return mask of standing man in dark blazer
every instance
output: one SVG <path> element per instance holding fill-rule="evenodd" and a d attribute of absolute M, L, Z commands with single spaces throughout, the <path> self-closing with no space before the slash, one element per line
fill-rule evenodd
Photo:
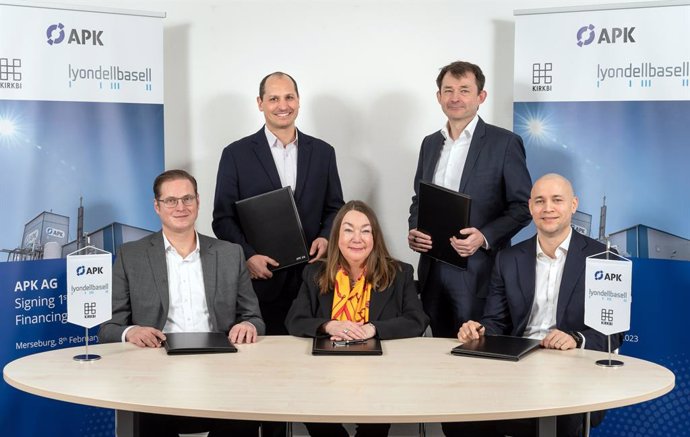
<path fill-rule="evenodd" d="M 521 138 L 510 131 L 485 123 L 477 114 L 479 106 L 485 101 L 487 93 L 484 89 L 485 78 L 479 66 L 458 60 L 442 68 L 437 78 L 437 99 L 448 120 L 443 128 L 423 139 L 414 181 L 414 194 L 410 208 L 408 242 L 410 249 L 421 253 L 418 271 L 422 301 L 426 312 L 430 317 L 433 336 L 455 338 L 459 326 L 466 321 L 481 316 L 488 289 L 488 284 L 495 254 L 500 250 L 510 245 L 510 239 L 530 221 L 527 203 L 532 182 L 526 166 L 525 150 Z M 469 228 L 461 229 L 458 225 L 458 235 L 449 241 L 432 241 L 430 236 L 417 230 L 419 181 L 430 182 L 469 195 L 472 199 Z M 433 245 L 450 244 L 459 255 L 468 258 L 466 270 L 442 263 L 424 255 Z"/>
<path fill-rule="evenodd" d="M 218 238 L 239 244 L 243 247 L 255 291 L 258 296 L 268 335 L 287 334 L 284 322 L 288 310 L 300 287 L 303 264 L 273 272 L 268 268 L 278 266 L 277 262 L 264 254 L 258 253 L 246 240 L 236 214 L 234 202 L 291 185 L 309 249 L 312 262 L 325 256 L 332 222 L 339 209 L 344 203 L 334 149 L 323 141 L 305 134 L 296 128 L 295 123 L 299 110 L 299 94 L 296 82 L 287 73 L 275 72 L 264 77 L 260 84 L 257 100 L 259 110 L 264 114 L 266 125 L 256 133 L 228 145 L 223 151 L 218 170 L 213 215 L 213 230 Z"/>
<path fill-rule="evenodd" d="M 98 336 L 101 342 L 129 342 L 141 347 L 160 348 L 168 332 L 225 332 L 232 343 L 253 343 L 264 331 L 264 326 L 240 246 L 199 234 L 194 230 L 199 208 L 199 200 L 196 179 L 184 170 L 170 170 L 159 175 L 154 182 L 154 209 L 161 219 L 162 230 L 139 240 L 122 244 L 113 268 L 112 318 L 101 325 Z M 205 419 L 141 413 L 139 417 L 139 436 L 173 437 L 180 433 L 210 431 L 209 436 L 229 435 L 256 436 L 258 432 L 258 422 Z"/>
<path fill-rule="evenodd" d="M 577 210 L 578 200 L 569 181 L 558 174 L 547 174 L 535 182 L 528 205 L 537 229 L 537 235 L 498 254 L 493 272 L 485 310 L 480 322 L 468 321 L 459 328 L 458 337 L 463 342 L 477 338 L 485 333 L 535 338 L 541 340 L 542 347 L 560 350 L 583 348 L 603 351 L 607 349 L 607 337 L 584 324 L 585 278 L 586 257 L 605 252 L 606 246 L 573 230 L 571 226 L 572 215 Z M 444 430 L 453 429 L 445 434 L 456 436 L 484 435 L 488 436 L 509 434 L 515 436 L 534 435 L 535 420 L 521 420 L 470 424 L 445 424 Z M 558 437 L 581 436 L 582 414 L 562 416 L 557 417 Z M 620 335 L 611 337 L 613 350 L 620 346 Z M 592 424 L 600 423 L 603 413 L 592 414 Z"/>

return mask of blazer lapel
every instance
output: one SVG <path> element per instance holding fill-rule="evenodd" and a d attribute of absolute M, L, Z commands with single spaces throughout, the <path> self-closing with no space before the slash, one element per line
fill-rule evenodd
<path fill-rule="evenodd" d="M 433 182 L 433 178 L 435 169 L 440 158 L 441 151 L 444 143 L 444 137 L 439 130 L 435 135 L 432 141 L 431 145 L 430 154 L 424 163 L 423 173 L 422 180 L 426 181 Z"/>
<path fill-rule="evenodd" d="M 523 333 L 530 315 L 535 296 L 536 274 L 536 237 L 535 235 L 523 249 L 523 253 L 519 254 L 516 258 L 516 266 L 519 286 L 522 294 L 525 311 L 523 311 L 524 317 L 520 320 L 516 332 Z"/>
<path fill-rule="evenodd" d="M 331 317 L 333 305 L 334 293 L 333 291 L 325 294 L 320 294 L 317 289 L 318 297 L 317 297 L 319 304 L 319 309 L 320 315 L 324 318 L 330 319 Z"/>
<path fill-rule="evenodd" d="M 586 264 L 584 250 L 587 244 L 585 239 L 580 236 L 581 235 L 572 229 L 572 234 L 566 258 L 559 291 L 557 309 L 557 316 L 556 320 L 558 325 L 563 316 L 567 306 L 571 298 L 578 280 L 582 274 Z"/>
<path fill-rule="evenodd" d="M 254 145 L 254 152 L 265 171 L 275 190 L 282 187 L 276 165 L 263 129 L 255 134 L 253 139 Z"/>
<path fill-rule="evenodd" d="M 163 309 L 164 318 L 163 321 L 165 323 L 169 308 L 169 289 L 166 258 L 163 240 L 162 230 L 151 237 L 151 245 L 148 250 L 148 255 L 149 261 L 153 275 L 155 289 L 159 296 Z"/>
<path fill-rule="evenodd" d="M 213 249 L 213 240 L 207 240 L 197 233 L 199 239 L 200 253 L 206 299 L 208 309 L 211 320 L 211 325 L 213 329 L 220 330 L 217 323 L 215 310 L 213 310 L 217 288 L 216 280 L 217 276 L 217 252 Z"/>
<path fill-rule="evenodd" d="M 374 290 L 372 287 L 371 297 L 369 309 L 369 321 L 379 320 L 385 306 L 392 295 L 392 290 L 395 285 L 393 282 L 387 289 L 380 291 Z"/>
<path fill-rule="evenodd" d="M 465 192 L 466 186 L 472 175 L 475 164 L 484 145 L 484 138 L 486 129 L 485 124 L 481 118 L 479 118 L 473 134 L 468 153 L 463 170 L 459 188 L 459 192 Z"/>
<path fill-rule="evenodd" d="M 307 177 L 309 173 L 309 166 L 311 162 L 311 157 L 313 145 L 311 140 L 305 135 L 298 133 L 298 148 L 296 184 L 294 196 L 297 201 L 300 198 L 305 186 Z"/>

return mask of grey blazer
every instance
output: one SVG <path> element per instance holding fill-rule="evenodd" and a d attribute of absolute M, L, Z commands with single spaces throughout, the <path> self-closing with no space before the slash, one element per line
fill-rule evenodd
<path fill-rule="evenodd" d="M 140 239 L 141 240 L 122 244 L 113 268 L 112 311 L 112 319 L 100 325 L 99 338 L 101 342 L 119 342 L 125 329 L 131 325 L 147 326 L 162 330 L 166 322 L 169 306 L 168 276 L 162 231 Z M 257 298 L 252 287 L 241 246 L 198 234 L 206 297 L 212 328 L 217 331 L 228 332 L 233 325 L 242 321 L 248 321 L 256 327 L 259 335 L 265 333 L 265 326 L 261 316 Z"/>

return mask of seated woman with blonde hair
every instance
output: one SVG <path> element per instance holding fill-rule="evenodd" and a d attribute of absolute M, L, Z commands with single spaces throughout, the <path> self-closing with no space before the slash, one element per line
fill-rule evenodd
<path fill-rule="evenodd" d="M 291 335 L 306 337 L 329 335 L 334 340 L 353 340 L 377 337 L 383 340 L 421 336 L 428 325 L 429 319 L 422 309 L 413 279 L 413 268 L 408 264 L 393 259 L 387 250 L 378 220 L 373 210 L 362 201 L 354 200 L 345 204 L 335 217 L 329 241 L 326 261 L 308 265 L 303 271 L 303 284 L 287 315 L 286 326 Z M 308 424 L 307 428 L 311 436 L 349 436 L 341 424 Z M 356 436 L 387 436 L 390 424 L 358 424 Z"/>

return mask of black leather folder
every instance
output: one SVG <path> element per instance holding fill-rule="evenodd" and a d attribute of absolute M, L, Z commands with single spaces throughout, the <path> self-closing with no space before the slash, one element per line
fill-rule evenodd
<path fill-rule="evenodd" d="M 313 339 L 312 355 L 382 355 L 382 348 L 380 340 L 377 338 L 373 338 L 360 342 L 361 341 L 355 342 L 336 342 L 327 337 L 317 337 Z"/>
<path fill-rule="evenodd" d="M 308 261 L 309 255 L 302 226 L 294 200 L 291 187 L 290 186 L 245 199 L 236 202 L 235 206 L 242 230 L 247 241 L 258 254 L 269 256 L 278 262 L 279 266 L 274 268 L 269 266 L 270 270 L 277 270 Z"/>
<path fill-rule="evenodd" d="M 476 340 L 471 340 L 456 347 L 451 350 L 451 354 L 455 355 L 515 361 L 519 360 L 528 353 L 538 348 L 540 344 L 540 340 L 521 337 L 506 336 L 498 335 L 485 335 Z"/>
<path fill-rule="evenodd" d="M 426 182 L 420 180 L 419 189 L 418 222 L 417 229 L 422 232 L 431 236 L 433 244 L 432 249 L 422 254 L 463 269 L 467 269 L 467 258 L 460 256 L 451 246 L 449 240 L 452 236 L 460 237 L 459 230 L 470 227 L 469 223 L 471 198 L 467 195 Z"/>
<path fill-rule="evenodd" d="M 166 333 L 166 340 L 164 345 L 168 355 L 196 354 L 217 353 L 230 353 L 237 352 L 235 346 L 231 344 L 226 334 L 221 332 L 186 332 L 184 333 Z"/>

